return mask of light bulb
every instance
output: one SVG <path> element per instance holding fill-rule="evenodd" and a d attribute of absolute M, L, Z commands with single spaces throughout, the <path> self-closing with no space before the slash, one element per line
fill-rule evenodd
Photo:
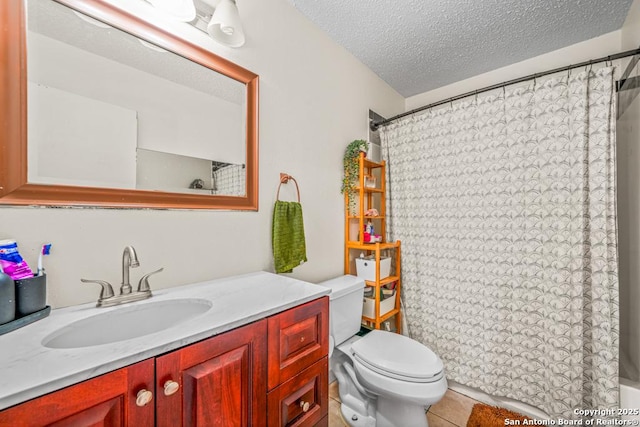
<path fill-rule="evenodd" d="M 234 1 L 230 0 L 221 0 L 216 7 L 214 12 L 207 27 L 207 31 L 213 39 L 227 46 L 234 47 L 241 47 L 245 42 L 245 38 L 238 10 Z"/>

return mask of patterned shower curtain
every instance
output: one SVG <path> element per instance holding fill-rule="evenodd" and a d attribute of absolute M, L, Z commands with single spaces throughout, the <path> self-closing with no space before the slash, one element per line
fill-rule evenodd
<path fill-rule="evenodd" d="M 388 166 L 388 237 L 401 240 L 405 311 L 412 337 L 429 346 L 444 360 L 447 378 L 494 395 L 516 399 L 540 408 L 553 417 L 574 418 L 573 409 L 618 408 L 618 351 L 619 329 L 615 170 L 615 102 L 613 67 L 606 67 L 507 88 L 399 120 L 382 130 L 382 151 Z"/>

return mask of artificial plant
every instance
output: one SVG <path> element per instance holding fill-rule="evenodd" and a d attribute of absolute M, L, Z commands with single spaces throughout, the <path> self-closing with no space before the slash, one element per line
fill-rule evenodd
<path fill-rule="evenodd" d="M 347 195 L 348 199 L 348 205 L 349 211 L 353 213 L 355 207 L 356 191 L 359 180 L 359 158 L 360 152 L 366 152 L 369 146 L 368 142 L 364 140 L 355 140 L 347 145 L 343 158 L 343 164 L 344 172 L 342 182 L 341 193 Z"/>

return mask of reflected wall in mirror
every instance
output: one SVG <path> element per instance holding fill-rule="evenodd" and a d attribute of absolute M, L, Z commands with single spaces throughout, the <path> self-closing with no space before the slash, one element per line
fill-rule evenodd
<path fill-rule="evenodd" d="M 138 189 L 180 189 L 176 191 L 196 194 L 203 194 L 243 196 L 246 192 L 245 165 L 227 163 L 151 150 L 138 148 L 136 159 L 136 184 Z"/>
<path fill-rule="evenodd" d="M 17 92 L 6 81 L 1 84 L 11 92 L 0 108 L 10 119 L 9 128 L 2 132 L 2 163 L 8 170 L 0 173 L 1 203 L 16 204 L 86 205 L 172 208 L 204 208 L 257 209 L 257 104 L 258 76 L 99 0 L 10 0 L 3 3 L 2 26 L 8 26 L 10 35 L 0 36 L 1 54 L 8 59 L 10 81 L 24 90 Z M 11 21 L 24 19 L 25 5 L 28 18 L 26 35 Z M 22 49 L 10 49 L 15 40 L 20 40 Z M 22 72 L 26 58 L 28 73 Z"/>

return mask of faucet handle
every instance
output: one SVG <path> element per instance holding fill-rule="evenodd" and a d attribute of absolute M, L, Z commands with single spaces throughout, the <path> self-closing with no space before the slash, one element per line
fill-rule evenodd
<path fill-rule="evenodd" d="M 96 283 L 101 285 L 102 289 L 100 294 L 99 301 L 108 298 L 114 297 L 114 292 L 112 286 L 108 282 L 101 280 L 96 280 L 84 279 L 80 278 L 81 282 L 86 283 Z"/>
<path fill-rule="evenodd" d="M 148 279 L 150 276 L 163 271 L 164 269 L 165 268 L 161 268 L 157 270 L 146 274 L 141 278 L 138 284 L 138 292 L 150 292 L 151 290 L 149 284 Z"/>

